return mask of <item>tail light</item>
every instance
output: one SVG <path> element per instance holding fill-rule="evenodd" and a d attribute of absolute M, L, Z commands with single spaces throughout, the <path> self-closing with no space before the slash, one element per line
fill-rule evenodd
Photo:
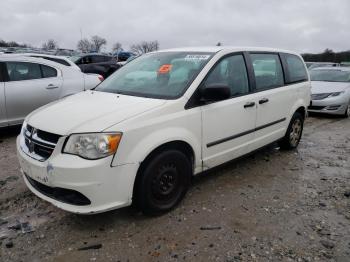
<path fill-rule="evenodd" d="M 98 78 L 101 82 L 104 81 L 104 77 L 102 75 L 98 75 Z"/>

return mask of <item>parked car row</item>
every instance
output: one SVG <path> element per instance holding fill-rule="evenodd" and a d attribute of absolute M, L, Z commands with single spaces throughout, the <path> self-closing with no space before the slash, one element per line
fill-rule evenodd
<path fill-rule="evenodd" d="M 97 86 L 103 79 L 100 75 L 82 73 L 80 69 L 73 63 L 64 57 L 46 55 L 30 54 L 21 55 L 15 54 L 13 55 L 0 55 L 0 127 L 21 124 L 23 120 L 29 113 L 38 108 L 53 101 L 57 100 L 82 91 L 91 89 Z"/>

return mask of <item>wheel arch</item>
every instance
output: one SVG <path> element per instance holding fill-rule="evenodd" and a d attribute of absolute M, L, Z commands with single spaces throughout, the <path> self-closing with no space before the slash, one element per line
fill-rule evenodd
<path fill-rule="evenodd" d="M 305 107 L 303 106 L 301 106 L 297 108 L 295 112 L 296 112 L 300 113 L 303 117 L 305 120 L 306 116 L 306 112 L 307 112 Z"/>
<path fill-rule="evenodd" d="M 304 118 L 305 119 L 307 115 L 307 105 L 304 99 L 298 99 L 296 103 L 292 107 L 290 112 L 288 121 L 290 121 L 294 114 L 297 112 L 301 113 Z"/>
<path fill-rule="evenodd" d="M 189 158 L 192 165 L 192 173 L 194 172 L 195 162 L 195 153 L 193 147 L 188 143 L 182 140 L 173 140 L 160 145 L 152 150 L 145 158 L 140 164 L 138 169 L 136 175 L 134 182 L 132 196 L 134 199 L 136 191 L 135 190 L 137 186 L 142 175 L 142 173 L 145 168 L 152 158 L 158 154 L 167 150 L 173 149 L 181 151 L 183 153 Z"/>

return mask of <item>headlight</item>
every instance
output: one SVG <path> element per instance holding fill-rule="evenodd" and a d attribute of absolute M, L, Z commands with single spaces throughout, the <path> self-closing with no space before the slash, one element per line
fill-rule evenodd
<path fill-rule="evenodd" d="M 26 129 L 27 123 L 24 121 L 21 128 L 21 134 L 24 134 L 24 130 Z"/>
<path fill-rule="evenodd" d="M 117 151 L 122 135 L 121 133 L 89 133 L 85 134 L 74 134 L 69 137 L 67 141 L 63 150 L 63 153 L 71 154 L 79 156 L 83 158 L 90 159 L 98 159 L 106 157 L 113 154 Z"/>
<path fill-rule="evenodd" d="M 338 96 L 344 93 L 344 91 L 340 92 L 335 92 L 330 94 L 329 97 L 333 97 Z"/>

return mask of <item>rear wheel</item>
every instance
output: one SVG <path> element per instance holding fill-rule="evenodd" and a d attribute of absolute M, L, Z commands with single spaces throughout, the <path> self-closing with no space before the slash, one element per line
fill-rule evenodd
<path fill-rule="evenodd" d="M 137 205 L 143 213 L 153 215 L 160 214 L 170 210 L 176 206 L 184 197 L 188 189 L 192 172 L 192 166 L 190 161 L 185 154 L 177 150 L 166 150 L 153 157 L 147 162 L 145 167 L 140 175 L 141 176 L 137 181 L 135 195 Z"/>
<path fill-rule="evenodd" d="M 302 134 L 303 128 L 304 118 L 299 112 L 295 112 L 291 120 L 286 133 L 284 137 L 279 143 L 280 147 L 284 149 L 293 149 L 297 147 L 300 141 Z"/>

